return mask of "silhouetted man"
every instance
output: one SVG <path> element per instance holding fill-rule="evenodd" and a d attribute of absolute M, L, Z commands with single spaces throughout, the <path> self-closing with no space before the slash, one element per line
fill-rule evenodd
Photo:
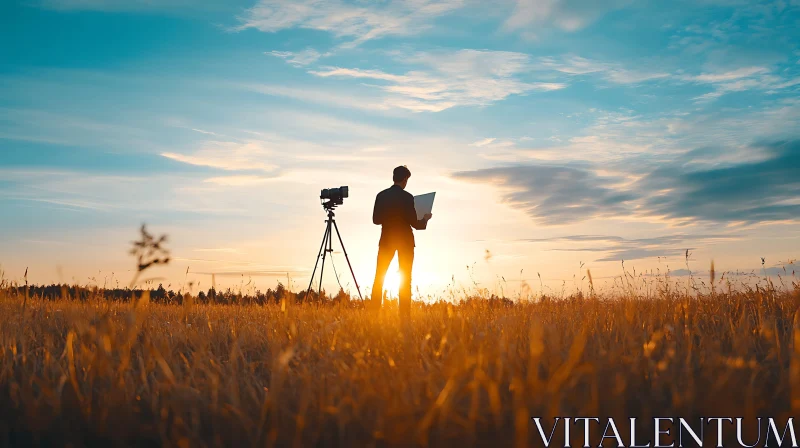
<path fill-rule="evenodd" d="M 411 173 L 405 166 L 399 166 L 393 170 L 394 185 L 387 189 L 380 192 L 376 197 L 373 214 L 373 223 L 382 226 L 382 230 L 379 245 L 376 272 L 372 290 L 370 308 L 379 309 L 381 305 L 383 285 L 386 274 L 396 251 L 401 275 L 399 290 L 399 305 L 401 317 L 406 317 L 410 314 L 411 300 L 411 277 L 414 255 L 415 242 L 412 227 L 419 230 L 425 229 L 428 221 L 433 215 L 429 213 L 424 215 L 423 219 L 418 220 L 415 208 L 413 195 L 405 191 L 406 186 Z"/>

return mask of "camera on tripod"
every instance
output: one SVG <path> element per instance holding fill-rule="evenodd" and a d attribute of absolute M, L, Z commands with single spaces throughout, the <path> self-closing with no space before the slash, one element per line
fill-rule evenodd
<path fill-rule="evenodd" d="M 325 189 L 321 190 L 320 199 L 328 202 L 323 202 L 323 207 L 327 209 L 332 209 L 338 205 L 342 205 L 344 198 L 349 197 L 349 186 L 342 186 L 338 188 L 333 188 Z"/>
<path fill-rule="evenodd" d="M 342 187 L 325 189 L 321 190 L 320 199 L 324 208 L 327 213 L 326 228 L 309 284 L 307 290 L 307 297 L 310 292 L 321 257 L 322 261 L 320 272 L 319 287 L 317 291 L 319 295 L 322 290 L 322 283 L 325 264 L 325 260 L 327 255 L 333 256 L 333 231 L 335 230 L 338 239 L 348 265 L 360 298 L 363 299 L 356 277 L 337 225 L 335 219 L 334 210 L 337 205 L 342 205 L 344 199 L 349 196 L 349 190 L 348 186 L 340 186 Z M 339 278 L 337 273 L 337 283 Z"/>

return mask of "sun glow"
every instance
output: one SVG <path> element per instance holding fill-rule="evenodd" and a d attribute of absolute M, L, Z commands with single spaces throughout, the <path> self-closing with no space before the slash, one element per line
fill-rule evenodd
<path fill-rule="evenodd" d="M 399 271 L 399 266 L 395 257 L 395 259 L 392 262 L 387 272 L 384 282 L 384 290 L 387 296 L 391 298 L 397 298 L 399 291 L 399 287 L 401 279 L 401 275 Z"/>
<path fill-rule="evenodd" d="M 439 277 L 435 274 L 425 270 L 421 269 L 415 269 L 412 276 L 412 296 L 413 300 L 422 300 L 428 294 L 434 292 L 430 289 Z M 392 262 L 387 272 L 384 282 L 383 291 L 389 299 L 394 299 L 398 298 L 400 285 L 402 277 L 396 257 Z"/>

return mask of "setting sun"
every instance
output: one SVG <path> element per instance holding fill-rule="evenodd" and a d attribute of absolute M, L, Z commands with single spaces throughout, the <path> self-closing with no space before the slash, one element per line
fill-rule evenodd
<path fill-rule="evenodd" d="M 386 275 L 384 283 L 384 290 L 387 298 L 396 298 L 399 293 L 399 287 L 401 279 L 401 275 L 396 257 L 392 262 Z"/>

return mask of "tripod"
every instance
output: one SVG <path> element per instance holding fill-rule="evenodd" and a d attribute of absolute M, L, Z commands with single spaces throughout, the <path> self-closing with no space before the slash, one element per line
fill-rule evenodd
<path fill-rule="evenodd" d="M 326 228 L 320 249 L 318 254 L 313 272 L 307 289 L 306 296 L 310 293 L 315 274 L 321 257 L 322 263 L 320 270 L 320 278 L 318 292 L 321 294 L 326 254 L 330 253 L 332 258 L 333 249 L 332 246 L 332 230 L 335 229 L 338 238 L 352 275 L 360 298 L 363 302 L 363 297 L 343 242 L 342 238 L 335 220 L 334 211 L 335 204 L 325 203 L 324 206 L 328 213 L 328 218 L 326 221 Z"/>

